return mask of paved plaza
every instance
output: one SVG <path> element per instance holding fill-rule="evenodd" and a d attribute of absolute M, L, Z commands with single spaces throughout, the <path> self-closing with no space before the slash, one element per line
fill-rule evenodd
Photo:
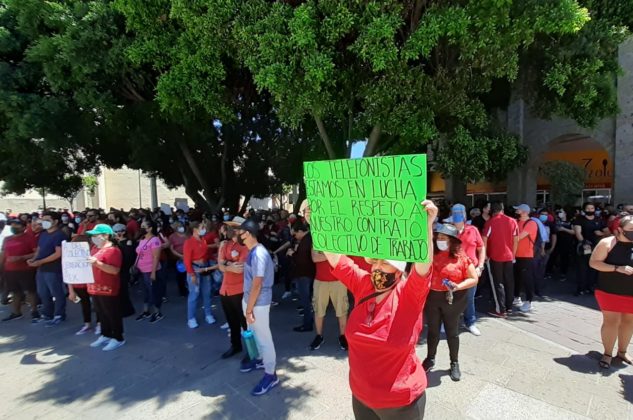
<path fill-rule="evenodd" d="M 108 353 L 88 347 L 95 335 L 75 336 L 75 332 L 81 325 L 78 305 L 69 304 L 69 320 L 55 329 L 33 324 L 27 318 L 0 325 L 0 418 L 15 419 L 176 419 L 353 419 L 346 353 L 338 349 L 336 325 L 332 313 L 326 326 L 325 343 L 316 353 L 307 349 L 313 333 L 294 333 L 291 328 L 299 323 L 296 301 L 284 301 L 272 310 L 271 321 L 277 351 L 280 385 L 264 397 L 251 397 L 249 392 L 260 378 L 261 371 L 245 374 L 239 372 L 239 357 L 221 361 L 220 356 L 229 346 L 227 334 L 219 328 L 223 318 L 218 301 L 214 300 L 218 324 L 189 330 L 185 323 L 186 300 L 175 296 L 175 286 L 170 285 L 170 301 L 164 305 L 165 319 L 154 325 L 129 319 L 125 321 L 127 344 L 119 350 Z M 600 317 L 592 297 L 568 297 L 573 284 L 554 282 L 550 287 L 550 297 L 535 303 L 534 313 L 502 320 L 483 317 L 479 324 L 483 336 L 476 337 L 464 331 L 461 336 L 460 363 L 463 375 L 462 382 L 454 383 L 448 377 L 448 350 L 444 340 L 440 344 L 436 370 L 429 374 L 426 419 L 633 419 L 633 367 L 616 362 L 608 373 L 600 372 L 597 363 L 601 349 L 599 338 Z M 422 359 L 426 353 L 423 337 L 417 351 Z M 479 298 L 478 304 L 483 311 L 486 302 Z"/>

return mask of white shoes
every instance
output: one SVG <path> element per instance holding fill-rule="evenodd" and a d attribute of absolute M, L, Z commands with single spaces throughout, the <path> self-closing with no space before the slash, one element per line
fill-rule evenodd
<path fill-rule="evenodd" d="M 518 309 L 522 312 L 529 312 L 532 310 L 531 303 L 532 302 L 527 301 Z"/>
<path fill-rule="evenodd" d="M 206 323 L 210 325 L 211 325 L 217 322 L 216 321 L 215 318 L 211 315 L 207 315 L 205 318 Z"/>
<path fill-rule="evenodd" d="M 119 341 L 115 339 L 111 339 L 107 345 L 103 348 L 103 351 L 112 351 L 116 349 L 117 349 L 125 344 L 125 340 L 121 341 Z"/>
<path fill-rule="evenodd" d="M 226 330 L 230 327 L 229 326 L 228 322 L 226 322 L 219 327 L 223 330 Z"/>
<path fill-rule="evenodd" d="M 111 339 L 102 335 L 97 340 L 90 344 L 90 347 L 96 348 L 97 347 L 104 345 L 110 341 Z"/>
<path fill-rule="evenodd" d="M 199 327 L 197 320 L 194 318 L 188 320 L 187 324 L 190 329 L 194 329 Z"/>
<path fill-rule="evenodd" d="M 472 325 L 468 327 L 467 326 L 468 331 L 474 335 L 476 336 L 480 336 L 482 334 L 476 325 Z"/>
<path fill-rule="evenodd" d="M 95 335 L 101 335 L 101 324 L 99 323 L 97 323 L 95 327 Z"/>
<path fill-rule="evenodd" d="M 523 304 L 522 299 L 520 297 L 516 297 L 518 298 L 515 298 L 513 302 L 513 306 L 522 306 Z"/>
<path fill-rule="evenodd" d="M 75 333 L 75 335 L 83 335 L 91 331 L 93 329 L 89 326 L 84 325 L 80 330 Z"/>

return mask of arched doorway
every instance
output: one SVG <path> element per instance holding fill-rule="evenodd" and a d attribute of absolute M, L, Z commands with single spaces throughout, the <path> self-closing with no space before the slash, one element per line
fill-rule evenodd
<path fill-rule="evenodd" d="M 614 169 L 613 160 L 608 151 L 602 144 L 591 137 L 583 134 L 569 133 L 554 138 L 550 143 L 542 158 L 542 163 L 553 161 L 566 161 L 581 167 L 585 170 L 585 184 L 582 194 L 582 201 L 591 201 L 610 202 L 612 194 Z M 537 187 L 537 203 L 548 203 L 548 192 L 550 188 L 548 180 L 543 177 L 539 177 Z"/>

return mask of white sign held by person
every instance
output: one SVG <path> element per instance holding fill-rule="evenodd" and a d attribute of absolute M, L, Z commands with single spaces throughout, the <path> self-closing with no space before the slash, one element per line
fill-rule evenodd
<path fill-rule="evenodd" d="M 68 284 L 83 284 L 94 283 L 92 265 L 89 261 L 90 253 L 89 244 L 86 242 L 70 242 L 64 241 L 62 244 L 62 261 L 63 281 Z"/>

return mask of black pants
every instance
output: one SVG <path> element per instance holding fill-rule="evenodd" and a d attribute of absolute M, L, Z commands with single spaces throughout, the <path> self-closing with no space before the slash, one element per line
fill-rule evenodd
<path fill-rule="evenodd" d="M 598 276 L 598 272 L 589 266 L 590 255 L 583 255 L 578 257 L 577 272 L 577 292 L 593 290 L 596 284 Z"/>
<path fill-rule="evenodd" d="M 87 288 L 83 287 L 73 287 L 75 294 L 81 299 L 80 303 L 82 311 L 83 321 L 85 323 L 91 323 L 92 319 L 91 318 L 92 309 L 91 305 L 90 296 L 88 293 Z"/>
<path fill-rule="evenodd" d="M 487 265 L 488 269 L 488 274 L 491 284 L 493 299 L 495 303 L 495 312 L 504 312 L 509 309 L 511 309 L 514 296 L 514 287 L 513 264 L 511 261 L 505 262 L 499 262 L 490 260 Z"/>
<path fill-rule="evenodd" d="M 123 319 L 121 315 L 121 308 L 119 296 L 93 296 L 95 308 L 97 316 L 101 323 L 101 332 L 104 337 L 113 338 L 118 341 L 123 341 Z"/>
<path fill-rule="evenodd" d="M 467 290 L 462 290 L 454 292 L 453 297 L 453 303 L 449 304 L 447 300 L 447 293 L 443 292 L 431 290 L 426 300 L 425 310 L 428 328 L 427 341 L 427 357 L 431 359 L 435 359 L 440 338 L 440 333 L 441 325 L 444 324 L 449 350 L 451 362 L 457 362 L 459 350 L 459 320 L 467 305 Z"/>
<path fill-rule="evenodd" d="M 534 258 L 516 258 L 516 263 L 514 267 L 515 282 L 514 297 L 519 297 L 523 287 L 525 290 L 526 301 L 530 302 L 533 300 L 535 287 L 535 271 Z"/>
<path fill-rule="evenodd" d="M 242 308 L 242 304 L 243 294 L 238 294 L 229 296 L 221 295 L 221 303 L 231 333 L 231 344 L 233 349 L 241 351 L 242 349 L 241 334 L 241 329 L 247 330 L 246 322 Z"/>
<path fill-rule="evenodd" d="M 419 420 L 424 418 L 425 407 L 426 403 L 426 395 L 424 392 L 420 397 L 409 405 L 395 408 L 377 409 L 370 408 L 353 396 L 352 402 L 354 415 L 356 420 Z"/>

